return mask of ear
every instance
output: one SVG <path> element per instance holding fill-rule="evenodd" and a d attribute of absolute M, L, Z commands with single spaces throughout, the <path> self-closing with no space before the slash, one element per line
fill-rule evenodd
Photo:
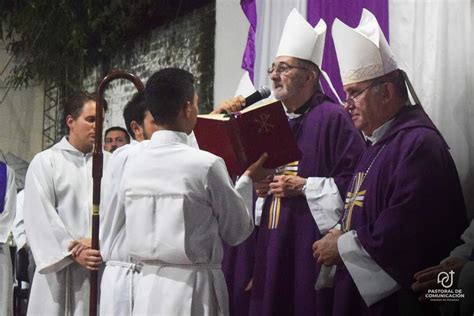
<path fill-rule="evenodd" d="M 396 98 L 396 88 L 394 83 L 390 82 L 386 82 L 382 84 L 382 100 L 385 104 L 386 103 L 390 102 Z"/>
<path fill-rule="evenodd" d="M 68 128 L 70 130 L 72 126 L 75 121 L 71 114 L 67 115 L 65 121 L 66 125 Z"/>
<path fill-rule="evenodd" d="M 139 138 L 143 137 L 143 129 L 137 122 L 133 120 L 130 124 L 130 127 L 133 132 L 135 136 L 135 139 L 141 139 Z"/>
<path fill-rule="evenodd" d="M 192 104 L 193 106 L 192 102 L 188 101 L 187 101 L 184 107 L 183 106 L 184 115 L 188 120 L 192 115 Z"/>
<path fill-rule="evenodd" d="M 307 81 L 312 83 L 314 82 L 318 82 L 319 78 L 319 74 L 316 72 L 311 70 L 307 70 L 309 71 L 306 71 L 307 77 Z"/>

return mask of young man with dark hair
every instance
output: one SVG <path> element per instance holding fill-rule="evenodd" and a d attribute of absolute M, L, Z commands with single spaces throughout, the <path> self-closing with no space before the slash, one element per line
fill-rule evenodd
<path fill-rule="evenodd" d="M 144 92 L 138 92 L 133 96 L 131 101 L 127 103 L 123 111 L 123 115 L 126 127 L 128 132 L 134 140 L 139 142 L 141 141 L 150 139 L 152 134 L 155 130 L 154 126 L 156 126 L 153 118 L 151 114 L 146 105 Z M 154 127 L 150 130 L 149 129 L 150 127 Z"/>
<path fill-rule="evenodd" d="M 121 127 L 117 126 L 114 126 L 109 128 L 105 131 L 104 138 L 104 150 L 105 150 L 112 153 L 118 148 L 130 143 L 130 136 L 127 132 L 127 130 Z"/>
<path fill-rule="evenodd" d="M 159 315 L 207 315 L 228 314 L 228 301 L 225 281 L 220 266 L 223 254 L 222 240 L 233 245 L 240 243 L 250 234 L 253 228 L 252 211 L 250 203 L 252 194 L 252 180 L 260 180 L 268 174 L 262 167 L 265 155 L 249 168 L 239 180 L 234 188 L 221 158 L 187 145 L 187 136 L 193 131 L 198 111 L 198 98 L 194 88 L 194 78 L 189 72 L 175 68 L 167 68 L 156 73 L 147 81 L 146 96 L 147 103 L 158 127 L 147 146 L 143 146 L 134 155 L 129 157 L 119 189 L 119 206 L 126 212 L 126 241 L 131 256 L 143 262 L 142 277 L 138 285 L 133 314 L 140 315 L 150 314 Z"/>
<path fill-rule="evenodd" d="M 31 162 L 26 176 L 25 191 L 24 214 L 25 231 L 37 265 L 28 308 L 29 314 L 48 315 L 86 315 L 89 309 L 89 272 L 98 270 L 102 261 L 99 250 L 90 249 L 90 240 L 92 197 L 92 153 L 95 137 L 96 98 L 92 94 L 81 93 L 70 98 L 65 107 L 65 121 L 69 134 L 52 147 L 36 155 Z M 104 167 L 106 164 L 108 155 L 104 154 Z"/>

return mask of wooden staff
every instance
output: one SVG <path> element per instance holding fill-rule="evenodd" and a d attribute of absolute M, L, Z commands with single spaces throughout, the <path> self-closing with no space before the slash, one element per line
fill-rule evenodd
<path fill-rule="evenodd" d="M 133 74 L 118 70 L 112 72 L 103 78 L 99 85 L 98 89 L 96 105 L 95 132 L 95 142 L 93 154 L 93 199 L 92 222 L 92 241 L 91 243 L 92 249 L 99 250 L 99 213 L 101 186 L 101 180 L 103 172 L 102 130 L 103 118 L 103 96 L 107 83 L 115 79 L 128 79 L 134 84 L 138 91 L 144 91 L 144 85 L 138 77 Z M 98 271 L 91 271 L 90 280 L 90 295 L 89 316 L 97 316 L 97 307 Z"/>

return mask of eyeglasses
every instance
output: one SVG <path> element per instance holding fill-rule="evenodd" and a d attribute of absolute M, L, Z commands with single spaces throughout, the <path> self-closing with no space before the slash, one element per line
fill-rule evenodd
<path fill-rule="evenodd" d="M 363 93 L 369 90 L 369 89 L 381 84 L 385 83 L 385 81 L 380 81 L 374 80 L 373 82 L 366 87 L 360 91 L 349 97 L 344 102 L 344 106 L 351 106 L 351 107 L 355 105 L 356 99 L 357 98 L 362 95 L 363 95 Z"/>
<path fill-rule="evenodd" d="M 270 75 L 275 71 L 277 75 L 286 75 L 290 70 L 294 68 L 298 69 L 302 69 L 307 70 L 305 67 L 290 65 L 286 63 L 279 63 L 277 66 L 273 65 L 267 69 L 267 73 Z"/>

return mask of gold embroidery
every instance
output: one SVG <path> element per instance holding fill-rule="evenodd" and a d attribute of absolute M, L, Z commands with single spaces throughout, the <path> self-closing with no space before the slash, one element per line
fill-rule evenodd
<path fill-rule="evenodd" d="M 273 197 L 269 210 L 269 216 L 268 229 L 276 229 L 278 226 L 280 216 L 281 206 L 281 198 Z M 298 169 L 298 161 L 293 162 L 278 168 L 277 168 L 276 174 L 291 175 L 297 175 Z"/>
<path fill-rule="evenodd" d="M 360 191 L 360 189 L 365 179 L 371 168 L 385 147 L 385 144 L 377 153 L 376 155 L 365 172 L 360 172 L 356 173 L 352 181 L 351 188 L 348 192 L 346 196 L 344 211 L 344 215 L 342 221 L 343 227 L 343 231 L 346 232 L 350 230 L 352 218 L 353 210 L 355 206 L 363 207 L 363 202 L 366 194 L 366 190 Z"/>

